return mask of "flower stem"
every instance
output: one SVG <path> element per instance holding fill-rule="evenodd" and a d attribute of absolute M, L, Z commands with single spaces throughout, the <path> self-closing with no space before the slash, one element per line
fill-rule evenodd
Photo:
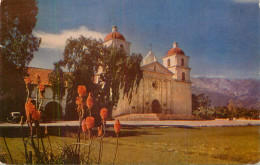
<path fill-rule="evenodd" d="M 117 137 L 116 150 L 113 162 L 113 165 L 114 165 L 117 153 L 118 147 L 118 134 L 117 132 Z"/>
<path fill-rule="evenodd" d="M 14 163 L 10 152 L 6 141 L 5 136 L 3 136 L 3 137 L 5 144 L 6 147 L 9 154 L 10 158 L 12 162 L 13 165 Z"/>

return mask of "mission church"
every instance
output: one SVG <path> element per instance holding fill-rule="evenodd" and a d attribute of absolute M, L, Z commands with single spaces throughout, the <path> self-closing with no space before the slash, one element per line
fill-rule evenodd
<path fill-rule="evenodd" d="M 163 64 L 159 63 L 153 52 L 151 50 L 143 59 L 141 68 L 143 71 L 143 77 L 138 88 L 137 93 L 133 92 L 132 100 L 130 104 L 127 98 L 120 97 L 117 107 L 112 110 L 112 116 L 113 118 L 125 115 L 138 114 L 167 114 L 188 115 L 192 115 L 191 86 L 189 60 L 189 56 L 186 56 L 182 49 L 178 48 L 178 43 L 174 41 L 173 47 L 169 49 L 166 55 L 162 58 Z M 48 75 L 51 71 L 51 70 L 36 68 L 28 68 L 29 75 L 36 85 L 36 74 L 40 75 L 46 87 L 45 99 L 43 101 L 42 108 L 45 113 L 53 114 L 53 108 L 60 108 L 61 114 L 63 116 L 67 113 L 65 112 L 67 92 L 60 102 L 53 101 L 51 88 L 48 82 Z M 130 54 L 130 49 L 131 43 L 127 41 L 123 35 L 118 32 L 118 27 L 113 25 L 112 32 L 105 37 L 103 44 L 107 46 L 114 46 L 123 48 L 127 54 Z"/>
<path fill-rule="evenodd" d="M 178 43 L 174 41 L 173 47 L 169 49 L 167 54 L 162 58 L 163 64 L 159 63 L 156 57 L 151 50 L 143 59 L 141 68 L 143 71 L 143 78 L 139 86 L 137 93 L 134 92 L 131 103 L 129 103 L 127 98 L 121 99 L 119 100 L 118 105 L 112 112 L 112 117 L 116 117 L 124 115 L 135 114 L 160 113 L 158 114 L 178 114 L 191 115 L 192 113 L 191 89 L 190 72 L 191 68 L 189 68 L 189 56 L 186 56 L 184 52 L 178 47 Z M 117 27 L 113 25 L 112 32 L 105 37 L 104 44 L 107 46 L 123 47 L 126 53 L 130 55 L 130 47 L 131 43 L 126 41 L 125 37 L 120 33 L 118 31 Z"/>

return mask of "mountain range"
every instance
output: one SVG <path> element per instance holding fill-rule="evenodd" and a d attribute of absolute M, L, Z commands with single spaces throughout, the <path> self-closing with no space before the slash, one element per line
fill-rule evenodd
<path fill-rule="evenodd" d="M 260 80 L 254 79 L 238 79 L 216 78 L 210 78 L 200 77 L 198 78 L 191 78 L 192 84 L 192 93 L 196 95 L 199 94 L 203 93 L 211 99 L 211 104 L 214 106 L 228 105 L 227 104 L 231 99 L 238 107 L 255 108 L 260 108 Z"/>

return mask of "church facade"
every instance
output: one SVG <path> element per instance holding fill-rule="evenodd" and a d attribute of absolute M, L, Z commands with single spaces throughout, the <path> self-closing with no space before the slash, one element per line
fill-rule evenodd
<path fill-rule="evenodd" d="M 159 63 L 156 57 L 152 51 L 149 52 L 143 60 L 141 67 L 143 71 L 143 78 L 140 84 L 136 93 L 134 91 L 132 99 L 130 103 L 126 97 L 121 96 L 117 106 L 112 112 L 112 117 L 116 117 L 125 115 L 136 114 L 147 114 L 151 113 L 162 114 L 175 114 L 192 115 L 191 84 L 190 77 L 189 56 L 186 56 L 184 52 L 179 48 L 177 43 L 173 42 L 173 47 L 169 49 L 167 54 L 163 58 L 163 64 Z M 106 36 L 104 42 L 105 46 L 110 46 L 123 47 L 128 55 L 130 53 L 130 47 L 131 43 L 126 41 L 124 36 L 120 33 L 118 31 L 116 26 L 114 26 L 111 33 Z"/>

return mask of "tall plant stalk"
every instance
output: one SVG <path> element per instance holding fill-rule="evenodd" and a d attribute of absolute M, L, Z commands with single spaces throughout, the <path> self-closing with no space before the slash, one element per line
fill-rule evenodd
<path fill-rule="evenodd" d="M 5 144 L 7 150 L 10 158 L 12 162 L 12 164 L 14 164 L 11 154 L 6 141 L 5 136 L 3 136 L 3 137 Z"/>
<path fill-rule="evenodd" d="M 118 132 L 117 134 L 117 139 L 116 146 L 116 150 L 113 162 L 113 165 L 114 165 L 117 153 L 118 147 Z"/>

